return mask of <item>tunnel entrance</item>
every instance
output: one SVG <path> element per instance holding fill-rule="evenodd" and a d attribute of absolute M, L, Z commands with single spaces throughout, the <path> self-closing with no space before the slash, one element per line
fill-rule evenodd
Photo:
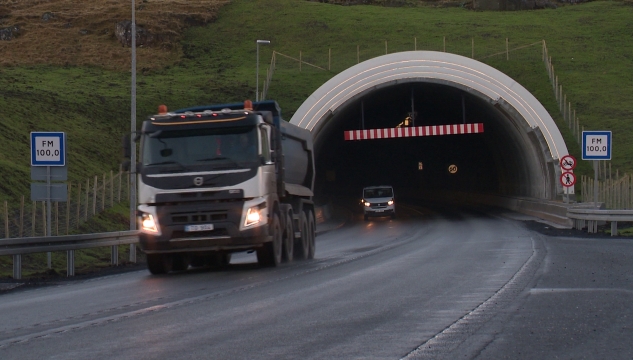
<path fill-rule="evenodd" d="M 542 105 L 526 90 L 506 75 L 489 66 L 466 57 L 439 52 L 415 51 L 386 55 L 363 62 L 337 75 L 312 94 L 292 117 L 291 122 L 312 131 L 315 141 L 317 173 L 315 193 L 334 190 L 353 195 L 364 186 L 386 184 L 402 188 L 457 191 L 554 200 L 564 192 L 558 180 L 561 172 L 557 161 L 568 152 L 557 126 Z M 484 133 L 347 141 L 342 134 L 347 130 L 390 128 L 398 126 L 408 116 L 413 116 L 414 126 L 483 123 Z"/>

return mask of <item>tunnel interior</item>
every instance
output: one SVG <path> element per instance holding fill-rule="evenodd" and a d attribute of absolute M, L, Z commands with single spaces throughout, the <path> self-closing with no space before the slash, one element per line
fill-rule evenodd
<path fill-rule="evenodd" d="M 396 190 L 405 189 L 423 193 L 459 192 L 538 197 L 542 186 L 545 160 L 533 131 L 520 119 L 485 96 L 449 84 L 424 81 L 400 81 L 368 90 L 349 100 L 328 117 L 314 134 L 316 162 L 315 194 L 317 198 L 345 195 L 359 197 L 364 186 L 392 184 Z M 483 123 L 484 133 L 427 136 L 403 138 L 348 141 L 344 140 L 344 130 L 395 128 L 413 113 L 413 126 Z"/>

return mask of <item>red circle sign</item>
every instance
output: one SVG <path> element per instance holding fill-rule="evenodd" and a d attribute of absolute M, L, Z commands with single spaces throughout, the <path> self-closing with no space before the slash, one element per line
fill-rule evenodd
<path fill-rule="evenodd" d="M 573 170 L 576 166 L 577 162 L 575 158 L 570 155 L 566 155 L 561 158 L 560 162 L 560 166 L 565 170 Z"/>
<path fill-rule="evenodd" d="M 569 172 L 565 172 L 561 174 L 560 179 L 561 184 L 566 187 L 570 187 L 574 185 L 576 181 L 576 177 L 575 177 L 574 173 Z"/>

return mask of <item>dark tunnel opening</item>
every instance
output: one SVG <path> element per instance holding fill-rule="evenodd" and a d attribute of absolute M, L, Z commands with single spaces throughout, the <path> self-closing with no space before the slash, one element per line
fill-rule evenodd
<path fill-rule="evenodd" d="M 327 121 L 315 139 L 316 157 L 316 170 L 315 195 L 319 198 L 342 195 L 359 196 L 363 187 L 373 185 L 389 185 L 422 193 L 428 192 L 451 191 L 500 194 L 505 193 L 521 194 L 529 191 L 524 179 L 529 178 L 527 167 L 517 160 L 525 156 L 521 137 L 513 124 L 508 121 L 507 116 L 491 103 L 466 91 L 444 84 L 415 82 L 388 85 L 368 92 L 346 103 Z M 397 127 L 414 109 L 414 126 L 478 123 L 484 123 L 484 133 L 428 136 L 390 139 L 380 139 L 353 141 L 344 141 L 344 130 L 388 128 Z M 523 182 L 515 180 L 523 177 Z"/>

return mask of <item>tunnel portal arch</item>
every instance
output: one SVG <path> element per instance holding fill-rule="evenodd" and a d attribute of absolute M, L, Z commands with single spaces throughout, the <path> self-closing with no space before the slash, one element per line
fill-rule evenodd
<path fill-rule="evenodd" d="M 498 158 L 498 176 L 501 184 L 507 184 L 500 189 L 501 194 L 553 200 L 564 191 L 558 180 L 562 172 L 558 165 L 559 159 L 568 154 L 567 147 L 555 122 L 539 101 L 521 85 L 497 69 L 473 59 L 454 54 L 431 51 L 407 51 L 376 57 L 358 64 L 338 74 L 321 86 L 305 100 L 289 121 L 313 132 L 316 149 L 324 143 L 328 134 L 326 130 L 336 118 L 336 114 L 344 109 L 346 105 L 378 89 L 405 83 L 433 83 L 456 88 L 478 99 L 495 113 L 496 123 L 509 140 L 488 138 L 488 142 L 495 151 L 491 156 Z M 504 148 L 510 144 L 519 148 L 520 159 L 508 159 Z M 568 193 L 573 194 L 573 186 Z"/>

